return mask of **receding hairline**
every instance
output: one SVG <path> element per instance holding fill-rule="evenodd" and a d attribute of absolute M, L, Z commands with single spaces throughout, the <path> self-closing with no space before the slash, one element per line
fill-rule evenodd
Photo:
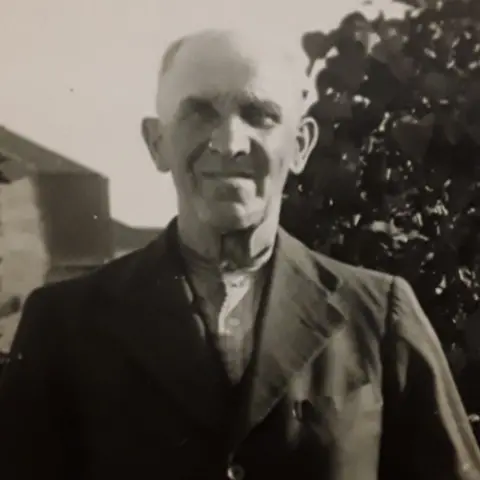
<path fill-rule="evenodd" d="M 306 75 L 307 62 L 307 58 L 300 45 L 300 41 L 296 47 L 294 41 L 287 41 L 282 37 L 264 34 L 259 34 L 258 32 L 231 28 L 233 29 L 204 29 L 186 34 L 172 41 L 167 47 L 162 55 L 159 72 L 159 76 L 163 76 L 173 68 L 175 61 L 180 52 L 187 46 L 193 42 L 197 41 L 210 37 L 240 39 L 240 42 L 247 41 L 252 44 L 255 40 L 264 45 L 270 50 L 274 50 L 288 62 L 292 63 L 292 67 L 296 67 Z"/>
<path fill-rule="evenodd" d="M 157 81 L 157 109 L 162 95 L 162 82 L 174 69 L 175 63 L 182 51 L 193 42 L 197 42 L 206 39 L 214 39 L 221 40 L 230 39 L 242 46 L 247 46 L 247 51 L 254 54 L 265 54 L 267 59 L 270 55 L 284 63 L 289 72 L 298 84 L 299 94 L 305 96 L 312 87 L 311 82 L 307 75 L 308 59 L 301 47 L 301 43 L 270 33 L 231 28 L 210 28 L 189 33 L 175 39 L 167 46 L 161 58 Z M 259 44 L 259 51 L 255 49 Z"/>

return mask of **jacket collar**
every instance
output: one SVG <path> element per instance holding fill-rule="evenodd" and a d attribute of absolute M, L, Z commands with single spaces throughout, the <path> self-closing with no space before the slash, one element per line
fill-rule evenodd
<path fill-rule="evenodd" d="M 218 425 L 224 405 L 224 386 L 221 381 L 222 376 L 215 373 L 220 367 L 203 339 L 201 322 L 195 316 L 190 304 L 192 299 L 185 287 L 184 271 L 176 240 L 176 222 L 172 221 L 164 232 L 148 246 L 106 267 L 103 272 L 101 285 L 107 285 L 114 298 L 111 305 L 116 314 L 108 316 L 106 328 L 120 339 L 126 350 L 156 378 L 170 393 L 192 418 L 206 426 Z M 331 336 L 343 323 L 344 316 L 337 294 L 340 281 L 328 259 L 312 252 L 282 229 L 279 229 L 272 259 L 271 279 L 267 289 L 264 314 L 261 324 L 244 427 L 240 434 L 245 434 L 264 418 L 285 391 L 293 375 L 301 370 L 326 347 Z"/>

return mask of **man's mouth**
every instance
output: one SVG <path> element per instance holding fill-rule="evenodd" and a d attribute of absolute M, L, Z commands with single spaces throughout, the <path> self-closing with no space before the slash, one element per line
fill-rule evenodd
<path fill-rule="evenodd" d="M 217 180 L 228 180 L 233 179 L 231 180 L 240 179 L 253 179 L 254 177 L 253 173 L 249 172 L 200 172 L 200 174 L 203 178 Z"/>

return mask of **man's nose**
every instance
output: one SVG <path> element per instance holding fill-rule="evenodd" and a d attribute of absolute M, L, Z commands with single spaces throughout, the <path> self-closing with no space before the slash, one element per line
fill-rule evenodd
<path fill-rule="evenodd" d="M 220 154 L 223 156 L 236 157 L 250 154 L 250 137 L 248 127 L 239 117 L 231 117 L 226 119 L 216 128 L 212 134 L 209 146 L 211 150 Z"/>

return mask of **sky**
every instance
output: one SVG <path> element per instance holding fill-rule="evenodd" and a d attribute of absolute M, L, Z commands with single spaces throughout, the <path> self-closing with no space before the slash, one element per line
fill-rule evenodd
<path fill-rule="evenodd" d="M 154 168 L 140 134 L 141 117 L 154 113 L 155 80 L 160 57 L 169 42 L 182 34 L 205 27 L 242 25 L 263 26 L 299 41 L 304 31 L 333 29 L 344 15 L 359 8 L 362 4 L 357 0 L 220 0 L 0 0 L 0 124 L 24 136 L 107 176 L 110 180 L 110 200 L 112 217 L 135 227 L 161 227 L 176 213 L 175 194 L 170 175 L 158 173 Z M 372 16 L 381 8 L 388 16 L 398 14 L 400 7 L 389 0 L 372 0 L 372 6 L 361 8 Z"/>

